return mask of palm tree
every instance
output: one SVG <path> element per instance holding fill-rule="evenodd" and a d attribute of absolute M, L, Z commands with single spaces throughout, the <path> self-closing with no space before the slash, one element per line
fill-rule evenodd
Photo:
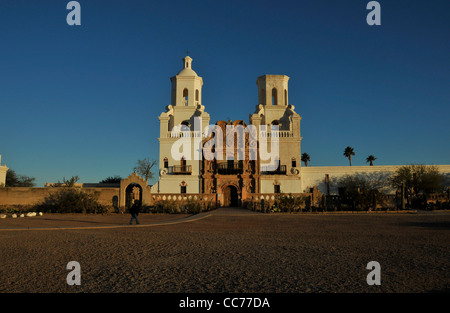
<path fill-rule="evenodd" d="M 345 150 L 343 155 L 349 159 L 350 165 L 351 167 L 351 159 L 352 155 L 355 155 L 354 149 L 352 147 L 348 146 L 347 146 Z"/>
<path fill-rule="evenodd" d="M 370 162 L 370 166 L 373 166 L 373 161 L 377 160 L 376 159 L 376 157 L 372 155 L 369 155 L 366 159 L 366 163 Z"/>
<path fill-rule="evenodd" d="M 308 162 L 310 161 L 310 157 L 309 154 L 305 153 L 303 153 L 301 157 L 301 161 L 303 161 L 304 162 L 306 167 L 308 166 Z"/>

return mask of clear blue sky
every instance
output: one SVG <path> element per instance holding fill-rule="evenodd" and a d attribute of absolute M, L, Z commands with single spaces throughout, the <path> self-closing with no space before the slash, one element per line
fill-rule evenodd
<path fill-rule="evenodd" d="M 0 5 L 0 151 L 2 162 L 19 174 L 35 177 L 37 186 L 78 175 L 81 182 L 97 182 L 112 175 L 129 176 L 138 158 L 158 158 L 159 115 L 170 102 L 170 78 L 181 69 L 186 49 L 193 59 L 193 68 L 203 79 L 203 103 L 213 122 L 223 119 L 247 119 L 258 104 L 256 78 L 267 73 L 289 75 L 289 101 L 301 116 L 302 152 L 310 153 L 312 166 L 349 165 L 342 153 L 347 145 L 355 148 L 354 165 L 366 165 L 365 159 L 370 154 L 376 155 L 376 165 L 398 165 L 414 163 L 450 164 L 449 106 L 450 102 L 450 6 L 449 0 L 417 1 L 395 0 L 381 1 L 381 26 L 367 26 L 367 0 L 245 1 L 103 1 L 81 0 L 81 26 L 67 26 L 67 1 L 1 0 Z"/>

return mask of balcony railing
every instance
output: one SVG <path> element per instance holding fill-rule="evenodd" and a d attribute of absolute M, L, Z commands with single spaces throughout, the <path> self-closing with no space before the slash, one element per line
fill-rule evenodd
<path fill-rule="evenodd" d="M 217 173 L 220 174 L 227 175 L 231 175 L 242 174 L 243 172 L 243 167 L 242 163 L 238 162 L 232 162 L 234 163 L 228 162 L 217 163 Z"/>
<path fill-rule="evenodd" d="M 281 138 L 288 138 L 293 137 L 293 132 L 288 130 L 289 131 L 278 131 L 272 130 L 274 131 L 264 131 L 260 133 L 260 136 L 266 138 L 270 138 L 274 137 Z"/>
<path fill-rule="evenodd" d="M 261 174 L 264 175 L 286 175 L 286 165 L 279 165 L 279 167 L 275 170 L 269 170 L 269 168 L 263 166 L 261 169 Z"/>
<path fill-rule="evenodd" d="M 189 138 L 200 138 L 204 137 L 204 133 L 203 135 L 201 131 L 170 131 L 167 133 L 167 137 L 172 138 L 182 138 L 180 137 Z"/>
<path fill-rule="evenodd" d="M 190 165 L 176 165 L 172 167 L 172 174 L 177 175 L 191 175 L 192 171 L 192 166 Z"/>

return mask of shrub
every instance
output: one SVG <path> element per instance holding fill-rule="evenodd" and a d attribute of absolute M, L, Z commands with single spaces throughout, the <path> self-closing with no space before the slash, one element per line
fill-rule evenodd
<path fill-rule="evenodd" d="M 156 202 L 153 208 L 152 209 L 152 213 L 175 213 L 177 210 L 177 206 L 174 201 L 165 200 L 161 200 L 161 201 Z"/>
<path fill-rule="evenodd" d="M 305 202 L 305 198 L 302 196 L 293 196 L 290 194 L 286 195 L 282 194 L 277 197 L 276 206 L 275 204 L 276 211 L 281 212 L 300 212 L 304 206 Z"/>
<path fill-rule="evenodd" d="M 51 194 L 40 204 L 37 207 L 40 211 L 53 213 L 93 213 L 102 214 L 108 212 L 107 208 L 103 207 L 98 201 L 96 195 L 91 194 L 79 189 L 71 187 L 60 187 L 59 190 Z"/>
<path fill-rule="evenodd" d="M 35 211 L 35 206 L 33 205 L 4 205 L 0 206 L 0 213 L 5 214 L 21 214 L 26 213 L 31 211 Z"/>
<path fill-rule="evenodd" d="M 185 203 L 186 213 L 191 214 L 197 214 L 202 212 L 202 206 L 200 201 L 194 200 L 187 200 L 186 205 Z"/>

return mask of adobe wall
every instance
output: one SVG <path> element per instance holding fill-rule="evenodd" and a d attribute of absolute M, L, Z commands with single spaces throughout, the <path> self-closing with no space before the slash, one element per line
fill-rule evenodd
<path fill-rule="evenodd" d="M 0 205 L 30 205 L 37 204 L 43 201 L 46 197 L 52 193 L 53 193 L 60 189 L 57 187 L 52 188 L 40 187 L 8 187 L 6 188 L 0 188 Z M 118 201 L 119 194 L 119 188 L 82 188 L 82 190 L 91 193 L 99 192 L 99 196 L 98 200 L 102 205 L 113 206 L 114 197 L 118 197 L 116 201 Z"/>

